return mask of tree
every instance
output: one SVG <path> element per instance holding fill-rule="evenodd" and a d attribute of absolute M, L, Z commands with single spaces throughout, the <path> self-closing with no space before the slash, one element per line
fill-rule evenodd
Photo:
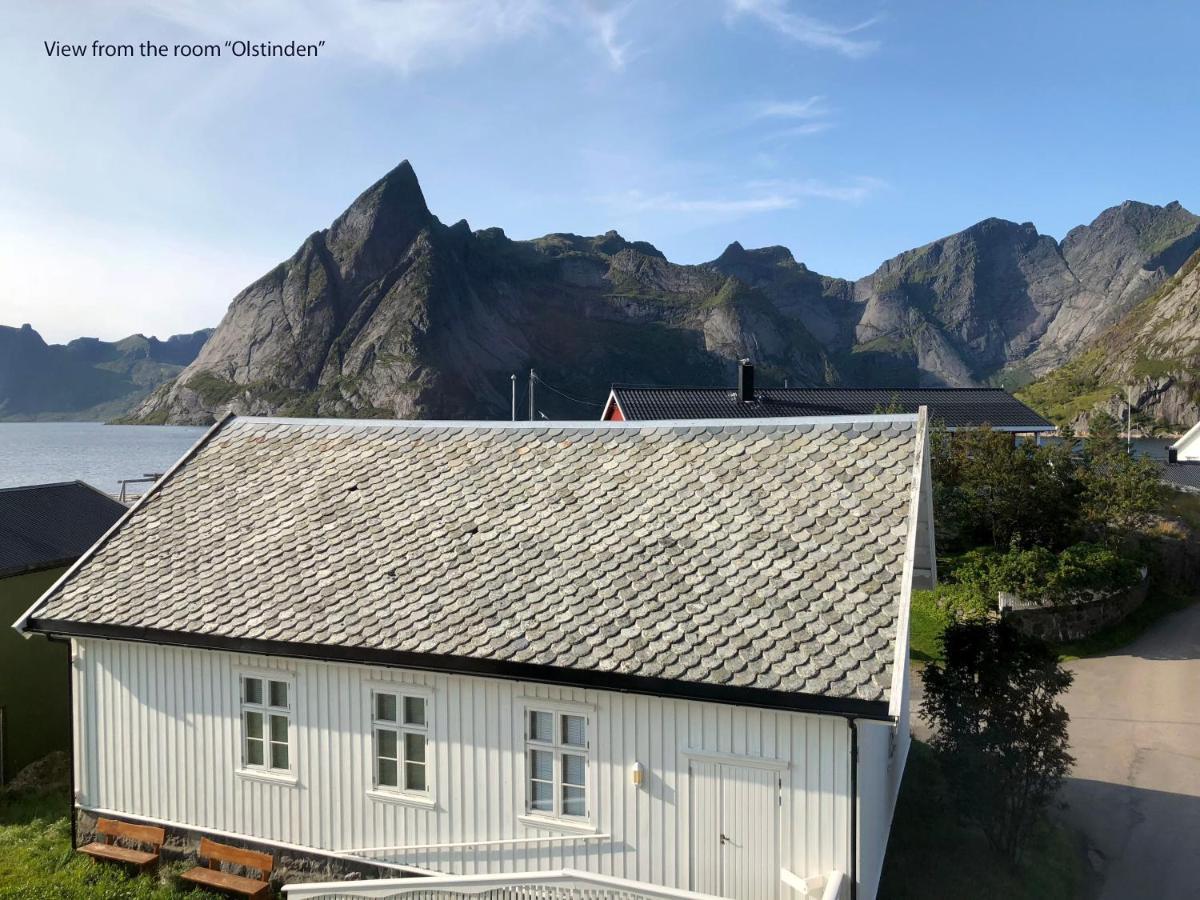
<path fill-rule="evenodd" d="M 1011 435 L 983 426 L 950 433 L 943 428 L 931 429 L 931 451 L 934 481 L 934 503 L 939 546 L 948 549 L 989 545 L 995 548 L 1046 546 L 1057 550 L 1068 545 L 1076 538 L 1081 489 L 1068 445 L 1038 446 L 1031 442 L 1015 443 Z"/>
<path fill-rule="evenodd" d="M 1112 544 L 1120 542 L 1127 534 L 1146 525 L 1160 508 L 1162 500 L 1162 485 L 1158 465 L 1149 458 L 1132 456 L 1122 440 L 1116 420 L 1108 414 L 1099 413 L 1089 421 L 1089 433 L 1083 443 L 1084 464 L 1081 473 L 1083 492 L 1082 514 L 1084 518 Z"/>
<path fill-rule="evenodd" d="M 1074 680 L 1045 645 L 998 621 L 953 624 L 943 634 L 945 663 L 928 665 L 923 674 L 925 694 L 921 710 L 936 732 L 931 744 L 942 760 L 955 803 L 964 816 L 979 823 L 993 847 L 1013 862 L 1017 862 L 1037 823 L 1075 760 L 1068 752 L 1068 714 L 1056 699 Z"/>

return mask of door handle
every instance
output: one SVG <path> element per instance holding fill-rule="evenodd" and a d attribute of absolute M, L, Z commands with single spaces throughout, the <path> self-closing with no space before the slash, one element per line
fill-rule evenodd
<path fill-rule="evenodd" d="M 725 834 L 721 833 L 720 836 L 720 843 L 723 845 L 731 842 L 729 838 Z"/>

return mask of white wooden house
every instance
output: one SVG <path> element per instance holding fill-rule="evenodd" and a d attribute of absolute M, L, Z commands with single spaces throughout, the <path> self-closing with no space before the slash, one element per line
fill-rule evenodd
<path fill-rule="evenodd" d="M 1193 426 L 1169 448 L 1169 456 L 1170 462 L 1200 462 L 1200 422 Z"/>
<path fill-rule="evenodd" d="M 590 896 L 792 897 L 847 880 L 843 896 L 874 897 L 908 745 L 908 614 L 910 590 L 935 578 L 924 414 L 674 423 L 428 423 L 230 418 L 220 423 L 17 623 L 18 630 L 70 639 L 73 676 L 74 786 L 81 840 L 98 814 L 161 824 L 185 844 L 198 833 L 274 852 L 287 873 L 365 871 L 394 877 L 486 878 L 509 884 L 566 877 L 634 887 Z"/>

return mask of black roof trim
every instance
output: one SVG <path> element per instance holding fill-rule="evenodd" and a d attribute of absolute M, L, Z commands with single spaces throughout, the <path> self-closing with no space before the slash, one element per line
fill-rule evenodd
<path fill-rule="evenodd" d="M 891 721 L 888 701 L 873 701 L 786 692 L 757 688 L 707 684 L 599 671 L 571 669 L 543 665 L 437 654 L 218 636 L 107 624 L 83 624 L 59 620 L 29 619 L 27 630 L 55 636 L 128 641 L 263 655 L 423 670 L 451 674 L 480 676 L 746 706 L 883 721 Z"/>

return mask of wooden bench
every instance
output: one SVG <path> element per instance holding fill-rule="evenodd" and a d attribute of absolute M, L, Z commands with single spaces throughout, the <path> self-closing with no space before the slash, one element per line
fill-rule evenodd
<path fill-rule="evenodd" d="M 242 849 L 201 838 L 198 855 L 201 861 L 207 860 L 208 867 L 197 866 L 181 874 L 181 878 L 207 887 L 255 898 L 266 898 L 269 891 L 269 876 L 273 867 L 273 857 L 269 854 Z M 259 879 L 226 872 L 221 869 L 222 863 L 240 867 L 249 871 L 258 871 Z"/>
<path fill-rule="evenodd" d="M 165 830 L 161 827 L 133 824 L 112 819 L 98 818 L 95 828 L 96 836 L 103 838 L 81 847 L 77 851 L 101 860 L 113 861 L 148 869 L 158 861 L 161 847 L 165 839 Z M 121 846 L 114 842 L 121 840 L 152 847 L 152 852 Z"/>

